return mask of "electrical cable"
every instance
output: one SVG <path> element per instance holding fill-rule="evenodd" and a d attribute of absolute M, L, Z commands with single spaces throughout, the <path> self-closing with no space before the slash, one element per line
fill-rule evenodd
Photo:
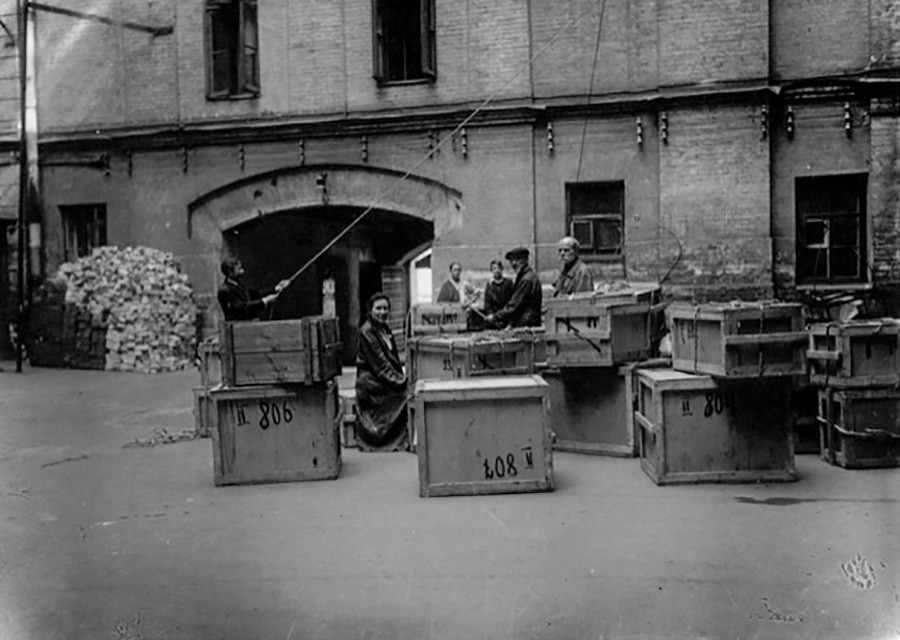
<path fill-rule="evenodd" d="M 595 41 L 594 53 L 590 81 L 586 104 L 589 106 L 592 98 L 596 71 L 599 55 L 599 47 L 601 40 L 602 27 L 605 9 L 605 0 L 602 0 L 599 16 L 597 34 Z M 580 181 L 580 177 L 584 151 L 586 140 L 586 131 L 589 117 L 586 113 L 583 125 L 577 169 L 576 174 L 576 182 Z"/>
<path fill-rule="evenodd" d="M 605 0 L 595 0 L 588 8 L 565 25 L 540 49 L 533 55 L 498 88 L 481 103 L 458 125 L 425 154 L 387 188 L 377 195 L 374 202 L 364 210 L 318 252 L 288 278 L 288 286 L 300 275 L 304 272 L 348 233 L 372 211 L 391 193 L 438 150 L 450 140 L 492 102 L 525 71 L 529 69 L 535 60 L 542 55 L 573 27 L 587 17 L 598 3 L 605 5 Z M 278 302 L 276 297 L 272 307 Z"/>

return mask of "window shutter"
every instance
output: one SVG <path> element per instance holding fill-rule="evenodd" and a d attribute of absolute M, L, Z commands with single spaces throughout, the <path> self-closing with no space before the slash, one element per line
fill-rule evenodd
<path fill-rule="evenodd" d="M 384 36 L 382 14 L 382 0 L 372 0 L 372 18 L 373 32 L 372 36 L 373 48 L 373 77 L 380 82 L 384 79 L 385 68 L 384 59 L 385 54 L 384 47 Z"/>
<path fill-rule="evenodd" d="M 258 37 L 257 0 L 241 0 L 240 28 L 241 54 L 239 64 L 240 91 L 255 94 L 259 94 L 259 59 L 258 52 L 259 46 Z"/>
<path fill-rule="evenodd" d="M 228 96 L 230 83 L 230 59 L 227 34 L 228 32 L 227 23 L 222 6 L 225 3 L 208 0 L 206 7 L 206 18 L 205 22 L 207 59 L 207 96 L 212 98 Z"/>
<path fill-rule="evenodd" d="M 434 0 L 420 0 L 421 40 L 421 68 L 424 75 L 431 78 L 436 78 L 436 24 Z"/>

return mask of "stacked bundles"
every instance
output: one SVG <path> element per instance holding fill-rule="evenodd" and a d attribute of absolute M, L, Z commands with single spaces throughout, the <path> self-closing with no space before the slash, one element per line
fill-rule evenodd
<path fill-rule="evenodd" d="M 188 281 L 171 254 L 145 247 L 127 248 L 99 247 L 91 255 L 61 266 L 58 273 L 67 283 L 65 302 L 67 307 L 74 306 L 84 315 L 89 314 L 96 330 L 105 330 L 105 369 L 151 373 L 186 369 L 192 362 L 196 338 L 195 322 L 197 310 Z"/>

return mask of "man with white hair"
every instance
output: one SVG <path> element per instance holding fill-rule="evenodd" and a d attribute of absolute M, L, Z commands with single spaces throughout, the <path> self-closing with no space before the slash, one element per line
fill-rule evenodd
<path fill-rule="evenodd" d="M 553 298 L 578 292 L 592 292 L 594 288 L 593 277 L 588 267 L 578 256 L 579 243 L 574 237 L 566 236 L 559 240 L 558 245 L 561 267 L 555 279 Z"/>

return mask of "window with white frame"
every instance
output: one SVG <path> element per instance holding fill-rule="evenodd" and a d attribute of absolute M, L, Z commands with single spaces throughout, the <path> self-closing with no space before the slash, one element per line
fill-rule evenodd
<path fill-rule="evenodd" d="M 435 0 L 373 0 L 373 34 L 374 76 L 378 82 L 385 83 L 436 79 Z"/>
<path fill-rule="evenodd" d="M 866 234 L 866 206 L 867 174 L 849 174 L 795 178 L 795 197 L 797 228 L 797 244 L 796 275 L 798 284 L 863 282 L 867 280 Z"/>
<path fill-rule="evenodd" d="M 207 98 L 212 99 L 229 99 L 259 96 L 259 51 L 257 17 L 257 0 L 205 0 L 206 16 Z"/>
<path fill-rule="evenodd" d="M 566 184 L 567 218 L 569 234 L 577 239 L 580 245 L 580 255 L 587 257 L 614 257 L 622 255 L 624 248 L 624 182 L 619 181 L 611 182 L 582 182 Z"/>

